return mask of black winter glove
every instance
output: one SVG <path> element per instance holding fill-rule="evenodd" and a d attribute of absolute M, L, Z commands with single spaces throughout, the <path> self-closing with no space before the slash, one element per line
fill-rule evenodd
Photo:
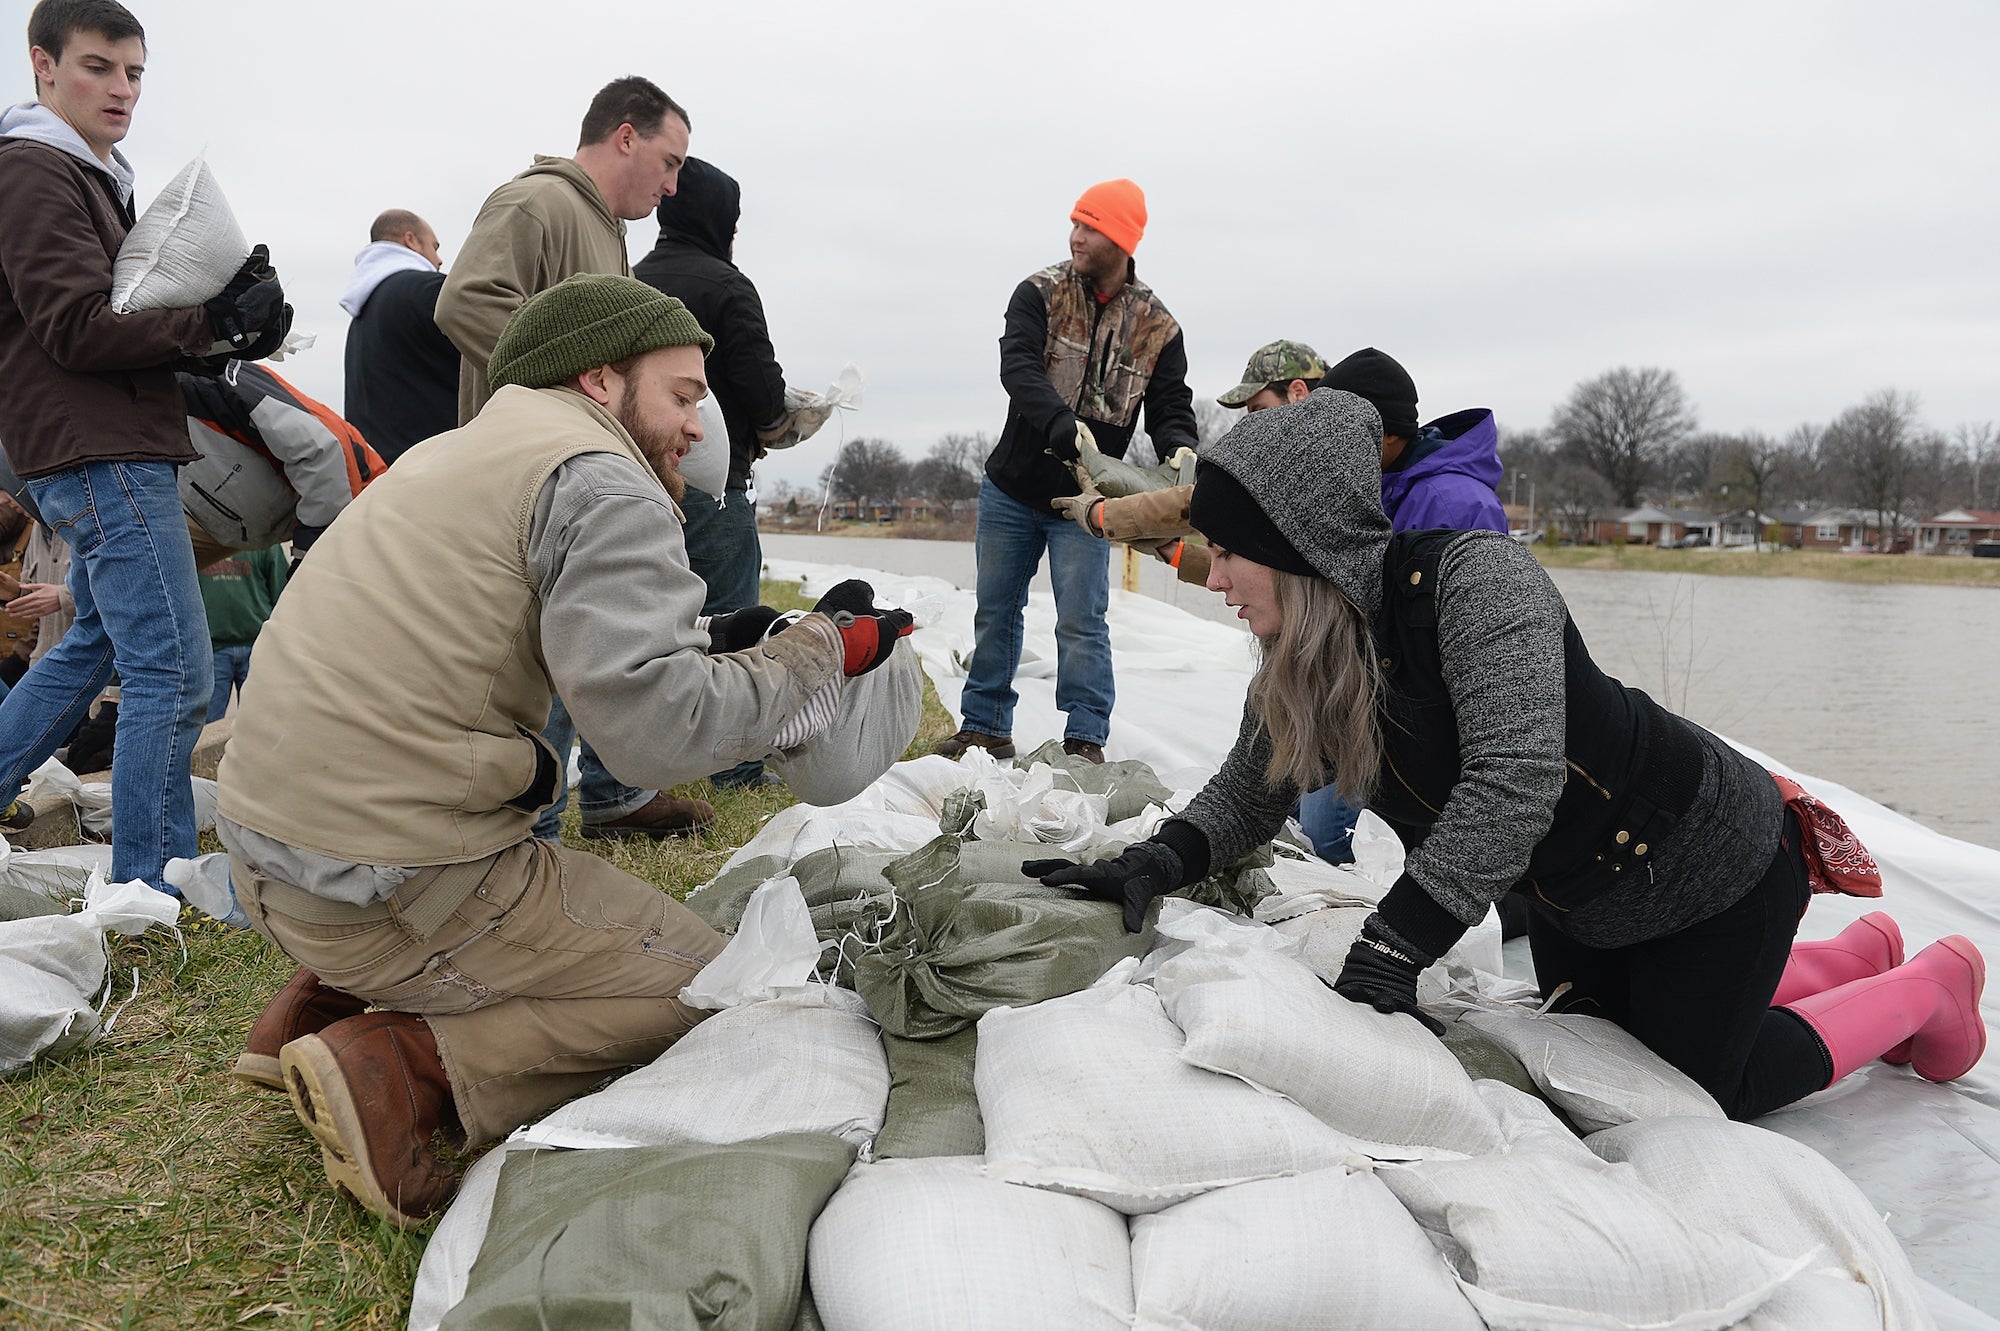
<path fill-rule="evenodd" d="M 755 605 L 711 617 L 707 624 L 712 652 L 735 652 L 749 649 L 761 643 L 772 624 L 780 618 L 781 612 L 769 606 Z"/>
<path fill-rule="evenodd" d="M 848 579 L 831 588 L 818 599 L 813 608 L 815 612 L 831 615 L 843 611 L 857 615 L 873 614 L 876 610 L 872 585 L 861 579 Z"/>
<path fill-rule="evenodd" d="M 237 359 L 261 359 L 276 350 L 289 330 L 292 316 L 275 269 L 270 265 L 268 247 L 259 244 L 221 292 L 203 304 L 218 342 L 226 344 Z"/>
<path fill-rule="evenodd" d="M 1028 860 L 1021 865 L 1023 874 L 1040 879 L 1045 886 L 1075 888 L 1095 897 L 1123 905 L 1123 925 L 1128 933 L 1140 933 L 1151 902 L 1182 887 L 1185 869 L 1179 853 L 1157 839 L 1137 842 L 1115 859 L 1082 864 L 1060 859 Z"/>
<path fill-rule="evenodd" d="M 1435 1035 L 1443 1036 L 1444 1025 L 1420 1011 L 1416 1003 L 1416 989 L 1419 975 L 1433 960 L 1389 940 L 1371 915 L 1348 952 L 1339 975 L 1332 985 L 1336 993 L 1348 1000 L 1367 1005 L 1382 1013 L 1404 1013 L 1417 1019 Z"/>

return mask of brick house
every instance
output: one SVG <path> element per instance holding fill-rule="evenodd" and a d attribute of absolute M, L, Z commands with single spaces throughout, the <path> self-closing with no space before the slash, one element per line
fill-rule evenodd
<path fill-rule="evenodd" d="M 1913 549 L 1915 553 L 1969 555 L 1976 543 L 2000 540 L 2000 511 L 1956 508 L 1918 524 Z"/>

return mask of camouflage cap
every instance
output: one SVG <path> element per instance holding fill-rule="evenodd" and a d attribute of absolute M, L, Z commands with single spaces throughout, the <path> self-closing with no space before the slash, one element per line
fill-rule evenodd
<path fill-rule="evenodd" d="M 1224 407 L 1239 408 L 1269 385 L 1297 380 L 1315 381 L 1327 373 L 1327 365 L 1315 350 L 1302 342 L 1290 340 L 1277 340 L 1259 348 L 1249 359 L 1242 382 L 1216 399 Z"/>

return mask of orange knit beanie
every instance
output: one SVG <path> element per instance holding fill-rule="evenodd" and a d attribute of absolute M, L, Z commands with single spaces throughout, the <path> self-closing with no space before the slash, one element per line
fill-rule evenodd
<path fill-rule="evenodd" d="M 1084 191 L 1070 215 L 1070 220 L 1082 223 L 1101 233 L 1129 255 L 1134 254 L 1146 227 L 1147 215 L 1144 192 L 1130 179 L 1121 178 L 1095 184 Z"/>

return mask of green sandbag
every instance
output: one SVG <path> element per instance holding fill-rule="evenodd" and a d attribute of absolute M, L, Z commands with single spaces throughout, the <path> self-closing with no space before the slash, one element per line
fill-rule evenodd
<path fill-rule="evenodd" d="M 981 1156 L 985 1150 L 984 1130 L 974 1085 L 977 1033 L 976 1024 L 938 1040 L 912 1040 L 886 1033 L 882 1037 L 892 1078 L 883 1125 L 872 1148 L 876 1159 Z"/>
<path fill-rule="evenodd" d="M 64 903 L 13 884 L 0 883 L 0 923 L 44 916 L 68 914 L 68 908 Z"/>
<path fill-rule="evenodd" d="M 514 1153 L 502 1165 L 486 1237 L 469 1275 L 466 1296 L 440 1323 L 448 1331 L 538 1331 L 546 1326 L 645 1328 L 649 1331 L 791 1331 L 798 1319 L 809 1228 L 852 1164 L 855 1148 L 830 1134 L 790 1134 L 737 1144 Z"/>
<path fill-rule="evenodd" d="M 1140 815 L 1150 804 L 1165 806 L 1172 793 L 1157 777 L 1150 765 L 1137 760 L 1123 760 L 1094 763 L 1083 756 L 1064 754 L 1060 742 L 1050 741 L 1014 761 L 1023 770 L 1039 764 L 1049 766 L 1065 774 L 1057 783 L 1059 787 L 1107 797 L 1106 822 L 1115 822 Z"/>
<path fill-rule="evenodd" d="M 1470 1078 L 1495 1080 L 1534 1096 L 1552 1109 L 1560 1121 L 1574 1133 L 1577 1129 L 1567 1116 L 1533 1080 L 1520 1060 L 1488 1036 L 1463 1021 L 1448 1026 L 1441 1040 L 1447 1050 L 1453 1055 Z"/>
<path fill-rule="evenodd" d="M 1083 467 L 1095 489 L 1107 496 L 1120 497 L 1193 483 L 1191 470 L 1174 465 L 1173 456 L 1150 468 L 1143 468 L 1122 459 L 1108 456 L 1092 442 L 1079 441 L 1079 464 Z"/>
<path fill-rule="evenodd" d="M 723 935 L 734 934 L 750 897 L 768 879 L 789 874 L 798 880 L 818 936 L 824 941 L 840 936 L 874 908 L 871 903 L 888 895 L 890 885 L 882 876 L 883 869 L 904 857 L 902 852 L 870 850 L 838 845 L 810 853 L 789 866 L 779 856 L 759 856 L 743 862 L 687 898 L 687 906 Z"/>
<path fill-rule="evenodd" d="M 1019 875 L 1020 859 L 1048 849 L 1011 843 L 962 842 L 942 836 L 884 871 L 897 890 L 892 914 L 851 935 L 842 949 L 852 960 L 855 987 L 884 1031 L 914 1039 L 936 1039 L 959 1031 L 996 1006 L 1024 1006 L 1086 988 L 1122 957 L 1141 954 L 1152 942 L 1151 930 L 1127 935 L 1117 904 L 1046 888 Z M 976 863 L 994 865 L 995 880 L 985 880 Z"/>

